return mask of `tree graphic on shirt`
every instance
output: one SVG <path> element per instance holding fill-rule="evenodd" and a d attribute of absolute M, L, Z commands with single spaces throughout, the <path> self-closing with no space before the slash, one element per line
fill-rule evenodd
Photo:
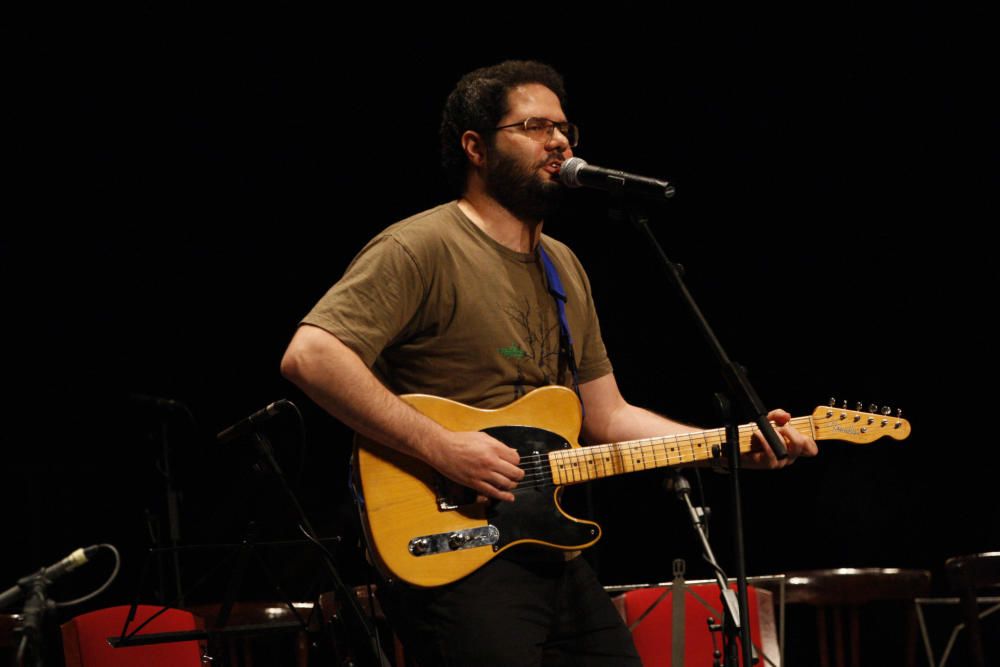
<path fill-rule="evenodd" d="M 545 308 L 538 308 L 535 318 L 530 300 L 523 296 L 523 305 L 511 304 L 502 308 L 521 332 L 523 343 L 527 349 L 522 348 L 517 342 L 498 350 L 501 355 L 514 363 L 517 373 L 515 384 L 515 400 L 525 394 L 526 377 L 524 372 L 526 364 L 533 363 L 541 373 L 543 384 L 554 384 L 558 375 L 558 322 L 550 324 L 550 314 Z"/>

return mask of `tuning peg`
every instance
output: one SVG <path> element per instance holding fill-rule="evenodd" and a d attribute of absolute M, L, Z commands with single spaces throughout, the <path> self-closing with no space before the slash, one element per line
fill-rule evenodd
<path fill-rule="evenodd" d="M 884 416 L 888 416 L 892 411 L 891 407 L 886 405 L 887 406 L 883 406 L 881 413 Z"/>
<path fill-rule="evenodd" d="M 856 411 L 860 412 L 861 411 L 863 410 L 863 403 L 860 401 L 859 400 L 856 404 Z"/>
<path fill-rule="evenodd" d="M 836 399 L 833 397 L 832 396 L 829 400 L 828 406 L 831 407 L 835 407 L 836 403 Z"/>
<path fill-rule="evenodd" d="M 902 414 L 902 409 L 897 409 L 897 419 L 900 419 Z"/>
<path fill-rule="evenodd" d="M 846 398 L 843 402 L 842 407 L 843 410 L 847 410 L 848 409 L 847 402 Z"/>
<path fill-rule="evenodd" d="M 877 413 L 878 407 L 876 404 L 872 403 L 869 405 L 869 409 L 868 412 L 873 413 Z"/>

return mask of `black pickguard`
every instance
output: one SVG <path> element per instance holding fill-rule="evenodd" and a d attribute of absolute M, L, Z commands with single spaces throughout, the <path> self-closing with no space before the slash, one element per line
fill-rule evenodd
<path fill-rule="evenodd" d="M 502 426 L 482 429 L 486 433 L 517 450 L 521 458 L 521 467 L 525 469 L 525 478 L 514 491 L 515 502 L 492 502 L 487 513 L 487 521 L 498 528 L 501 537 L 495 547 L 499 549 L 513 542 L 529 539 L 565 547 L 578 547 L 599 538 L 600 528 L 590 524 L 574 522 L 560 511 L 556 503 L 556 486 L 553 482 L 547 456 L 548 452 L 570 448 L 569 443 L 558 434 L 534 427 L 520 426 Z"/>

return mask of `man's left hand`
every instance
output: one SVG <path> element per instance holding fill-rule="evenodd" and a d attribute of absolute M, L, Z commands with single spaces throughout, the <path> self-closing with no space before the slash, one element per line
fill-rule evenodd
<path fill-rule="evenodd" d="M 814 456 L 818 454 L 818 446 L 812 438 L 787 425 L 791 418 L 789 413 L 781 409 L 777 409 L 768 412 L 768 418 L 775 426 L 775 430 L 784 441 L 788 454 L 787 458 L 780 461 L 776 458 L 760 432 L 754 434 L 752 442 L 752 451 L 742 456 L 741 466 L 756 469 L 778 469 L 792 464 L 800 456 Z"/>

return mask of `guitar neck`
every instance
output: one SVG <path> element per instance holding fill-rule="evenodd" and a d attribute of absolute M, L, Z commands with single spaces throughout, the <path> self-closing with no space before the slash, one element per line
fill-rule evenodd
<path fill-rule="evenodd" d="M 721 450 L 726 439 L 724 428 L 714 429 L 673 435 L 554 451 L 548 455 L 554 484 L 565 485 L 646 470 L 695 463 L 715 458 L 725 453 Z M 814 439 L 821 439 L 814 427 L 812 417 L 792 418 L 787 425 Z M 755 423 L 739 426 L 739 449 L 742 454 L 750 451 L 753 434 L 759 430 Z"/>

